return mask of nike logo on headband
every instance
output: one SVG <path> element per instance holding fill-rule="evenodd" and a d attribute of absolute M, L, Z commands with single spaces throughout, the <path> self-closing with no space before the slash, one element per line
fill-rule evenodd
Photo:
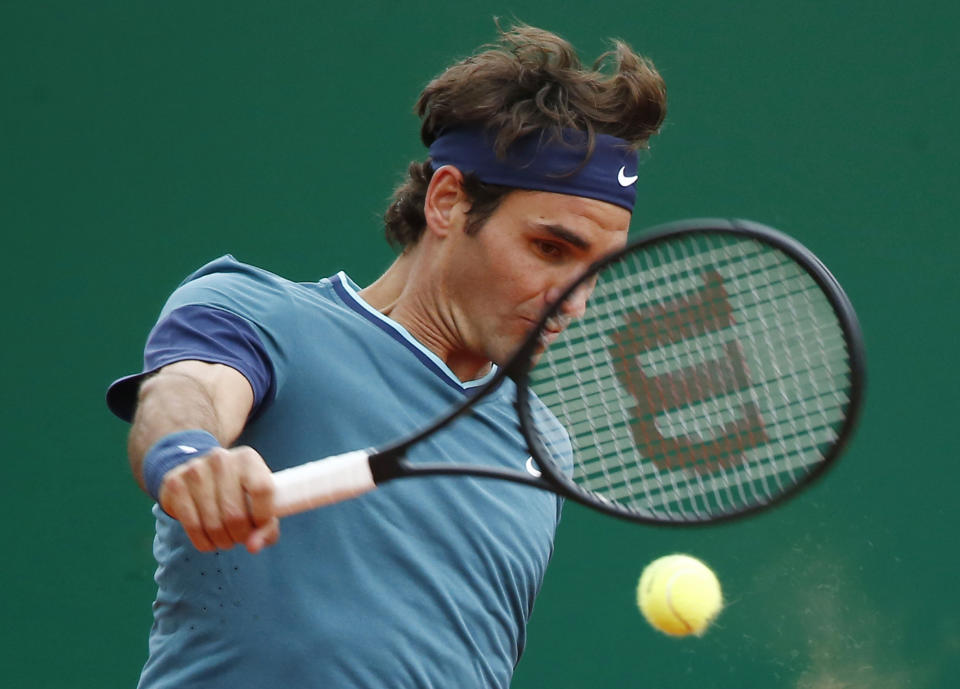
<path fill-rule="evenodd" d="M 635 206 L 637 177 L 627 175 L 627 165 L 633 172 L 638 170 L 639 158 L 627 140 L 596 132 L 591 136 L 586 132 L 568 128 L 535 130 L 514 140 L 504 158 L 498 157 L 494 145 L 495 133 L 482 126 L 470 124 L 444 131 L 428 146 L 433 169 L 452 164 L 464 172 L 471 171 L 482 182 L 507 187 L 572 195 L 609 202 L 631 211 Z M 614 172 L 620 165 L 619 184 L 613 184 Z"/>
<path fill-rule="evenodd" d="M 623 187 L 628 187 L 633 184 L 638 180 L 638 175 L 630 176 L 625 175 L 625 166 L 622 166 L 618 172 L 618 180 L 619 184 Z"/>

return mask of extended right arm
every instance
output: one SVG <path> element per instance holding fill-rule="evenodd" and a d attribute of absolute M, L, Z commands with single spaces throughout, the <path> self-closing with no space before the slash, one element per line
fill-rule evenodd
<path fill-rule="evenodd" d="M 192 429 L 207 431 L 222 445 L 191 458 L 163 475 L 158 497 L 161 508 L 180 522 L 194 545 L 200 550 L 226 549 L 241 542 L 253 553 L 276 541 L 279 534 L 278 522 L 273 512 L 273 482 L 270 470 L 257 452 L 249 447 L 228 448 L 239 437 L 253 405 L 254 393 L 246 377 L 229 366 L 185 359 L 165 366 L 141 384 L 134 418 L 128 441 L 128 453 L 135 478 L 144 489 L 144 458 L 157 441 L 172 433 Z"/>

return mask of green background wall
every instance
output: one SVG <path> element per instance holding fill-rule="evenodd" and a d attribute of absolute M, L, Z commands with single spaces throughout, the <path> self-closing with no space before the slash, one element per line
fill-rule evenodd
<path fill-rule="evenodd" d="M 692 216 L 741 216 L 777 225 L 813 248 L 842 280 L 860 313 L 869 348 L 870 388 L 863 422 L 845 459 L 822 483 L 781 509 L 744 522 L 691 530 L 638 527 L 568 508 L 514 686 L 733 689 L 926 689 L 954 687 L 960 672 L 957 531 L 957 374 L 958 147 L 957 10 L 953 2 L 710 1 L 495 2 L 484 5 L 450 2 L 59 2 L 0 0 L 0 215 L 3 303 L 0 687 L 132 687 L 145 656 L 153 589 L 149 503 L 129 478 L 124 452 L 126 426 L 108 415 L 101 398 L 111 378 L 138 368 L 143 340 L 168 292 L 193 268 L 226 251 L 295 279 L 313 280 L 344 268 L 361 283 L 371 281 L 391 260 L 377 218 L 408 160 L 423 156 L 411 107 L 425 80 L 494 36 L 492 15 L 511 16 L 560 32 L 590 61 L 619 35 L 657 62 L 670 87 L 670 117 L 644 162 L 634 228 Z M 633 587 L 644 563 L 670 551 L 689 551 L 712 563 L 724 583 L 730 606 L 704 639 L 670 640 L 649 630 L 633 606 Z"/>

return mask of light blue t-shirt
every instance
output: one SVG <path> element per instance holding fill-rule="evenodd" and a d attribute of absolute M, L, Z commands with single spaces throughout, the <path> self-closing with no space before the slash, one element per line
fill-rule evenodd
<path fill-rule="evenodd" d="M 254 557 L 240 547 L 213 553 L 196 552 L 178 523 L 156 508 L 157 593 L 148 659 L 139 685 L 145 689 L 278 687 L 456 689 L 507 687 L 525 643 L 525 628 L 551 554 L 560 500 L 550 493 L 503 481 L 457 477 L 397 479 L 360 498 L 284 519 L 278 544 Z M 294 283 L 224 256 L 192 274 L 170 298 L 160 318 L 186 305 L 205 305 L 243 317 L 255 330 L 274 370 L 272 386 L 237 443 L 254 446 L 274 471 L 345 451 L 381 445 L 408 435 L 460 402 L 487 379 L 464 384 L 444 364 L 400 326 L 365 303 L 344 273 L 316 283 Z M 411 448 L 409 461 L 499 464 L 522 471 L 529 456 L 512 407 L 515 389 L 509 380 L 446 430 Z"/>

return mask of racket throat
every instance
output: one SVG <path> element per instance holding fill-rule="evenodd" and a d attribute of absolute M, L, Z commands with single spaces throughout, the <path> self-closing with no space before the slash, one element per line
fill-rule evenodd
<path fill-rule="evenodd" d="M 410 474 L 409 463 L 405 458 L 405 450 L 389 450 L 374 453 L 370 455 L 369 464 L 374 483 L 378 485 L 391 480 L 405 476 Z"/>

